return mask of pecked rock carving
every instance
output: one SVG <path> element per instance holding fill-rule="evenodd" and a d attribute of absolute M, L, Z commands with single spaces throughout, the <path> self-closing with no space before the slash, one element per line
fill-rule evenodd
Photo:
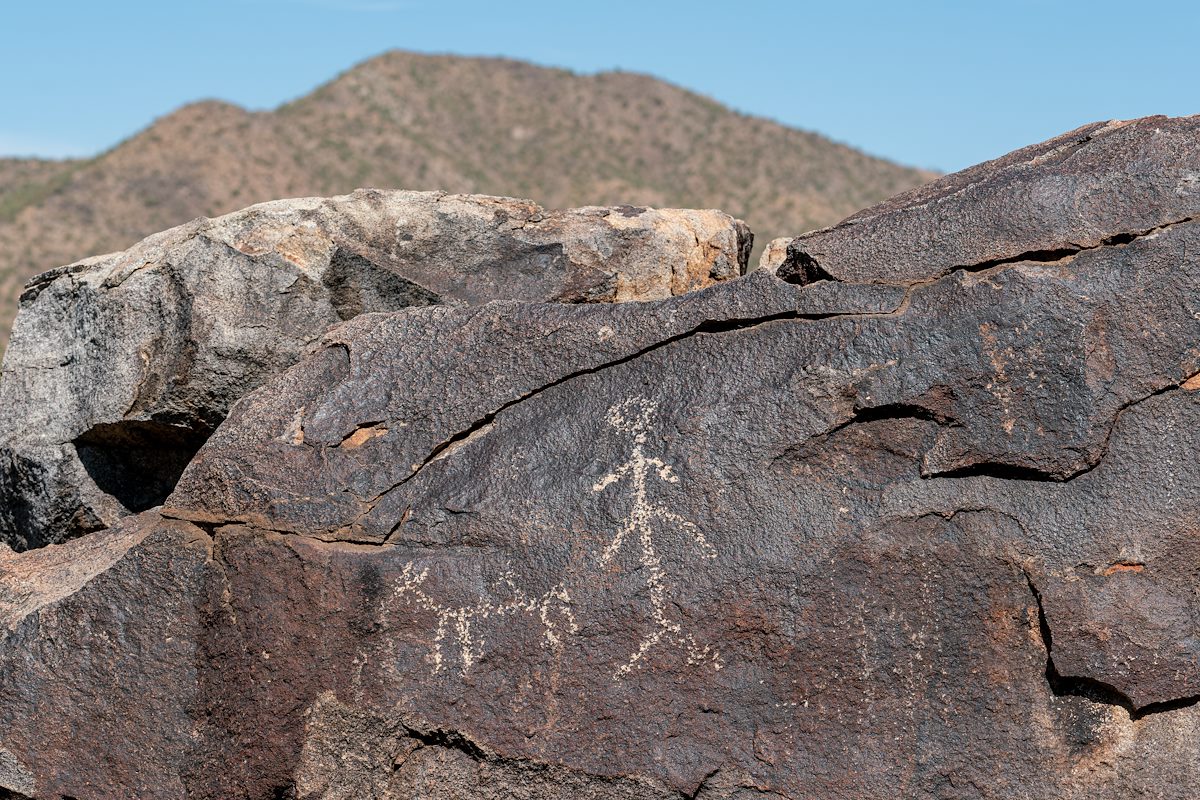
<path fill-rule="evenodd" d="M 1200 645 L 1195 635 L 1200 530 L 1200 223 L 1184 175 L 1199 173 L 1200 118 L 1099 125 L 944 179 L 835 228 L 792 241 L 784 264 L 678 296 L 627 304 L 499 302 L 358 315 L 319 335 L 302 358 L 238 401 L 187 464 L 164 504 L 63 544 L 0 557 L 0 786 L 31 797 L 350 798 L 1064 798 L 1195 797 L 1200 785 Z"/>
<path fill-rule="evenodd" d="M 670 586 L 654 544 L 656 524 L 665 524 L 689 533 L 704 558 L 716 559 L 716 552 L 695 525 L 666 508 L 650 502 L 647 497 L 647 481 L 652 473 L 663 482 L 679 483 L 670 466 L 658 458 L 646 456 L 643 450 L 654 404 L 637 397 L 610 407 L 607 418 L 612 428 L 632 434 L 633 443 L 629 459 L 595 483 L 591 489 L 596 493 L 625 480 L 630 486 L 630 509 L 619 530 L 598 556 L 599 566 L 612 564 L 630 537 L 648 590 L 649 611 L 654 624 L 630 657 L 613 675 L 620 679 L 637 667 L 646 653 L 656 646 L 679 645 L 687 654 L 689 663 L 709 662 L 720 669 L 720 655 L 710 645 L 700 646 L 692 635 L 685 633 L 679 623 L 671 619 L 666 596 Z M 580 630 L 571 608 L 571 596 L 561 583 L 532 598 L 519 587 L 509 565 L 500 577 L 500 589 L 490 591 L 488 600 L 469 606 L 448 606 L 433 599 L 427 591 L 429 567 L 416 571 L 411 563 L 405 566 L 395 583 L 394 596 L 401 601 L 408 601 L 419 610 L 433 612 L 436 618 L 436 630 L 430 655 L 434 674 L 442 670 L 447 663 L 446 642 L 452 640 L 462 676 L 481 658 L 487 641 L 480 629 L 490 621 L 502 625 L 505 618 L 515 614 L 536 615 L 545 629 L 545 645 L 556 650 L 564 645 L 564 638 Z"/>
<path fill-rule="evenodd" d="M 419 611 L 431 611 L 436 618 L 436 630 L 429 659 L 434 673 L 441 672 L 450 656 L 456 656 L 460 667 L 460 674 L 465 677 L 473 664 L 481 659 L 486 642 L 482 628 L 492 620 L 502 625 L 506 617 L 518 614 L 535 615 L 544 629 L 545 645 L 553 649 L 561 648 L 565 636 L 577 632 L 578 628 L 571 610 L 569 594 L 559 585 L 536 597 L 529 597 L 516 585 L 510 568 L 501 575 L 503 599 L 496 601 L 483 601 L 470 606 L 447 606 L 435 600 L 428 594 L 425 586 L 430 574 L 427 567 L 416 573 L 408 563 L 395 581 L 394 596 L 399 602 L 408 601 Z M 446 651 L 448 638 L 453 640 L 454 652 L 448 657 Z"/>
<path fill-rule="evenodd" d="M 610 408 L 607 416 L 610 427 L 632 434 L 632 447 L 629 459 L 595 483 L 592 488 L 595 492 L 604 491 L 609 485 L 627 483 L 632 495 L 628 514 L 614 537 L 603 549 L 599 560 L 602 566 L 611 565 L 626 545 L 626 539 L 635 539 L 628 546 L 636 548 L 638 563 L 644 575 L 653 625 L 629 660 L 617 670 L 614 677 L 623 677 L 636 668 L 651 649 L 657 646 L 677 645 L 686 652 L 689 664 L 710 663 L 717 669 L 721 668 L 720 654 L 710 645 L 699 646 L 692 635 L 684 632 L 681 624 L 670 617 L 667 594 L 671 587 L 655 545 L 655 527 L 661 525 L 673 528 L 691 538 L 704 559 L 716 559 L 716 551 L 696 525 L 663 506 L 652 503 L 648 498 L 647 481 L 652 475 L 662 482 L 680 483 L 669 464 L 656 457 L 645 456 L 644 449 L 657 403 L 641 398 L 632 398 Z"/>

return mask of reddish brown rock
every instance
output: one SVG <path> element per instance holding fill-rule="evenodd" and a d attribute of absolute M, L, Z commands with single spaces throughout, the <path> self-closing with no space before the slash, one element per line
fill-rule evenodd
<path fill-rule="evenodd" d="M 164 508 L 58 549 L 6 556 L 2 589 L 0 783 L 31 797 L 152 795 L 139 776 L 160 773 L 165 795 L 200 798 L 469 797 L 590 798 L 1192 798 L 1200 788 L 1200 680 L 1195 559 L 1200 513 L 1200 222 L 1174 222 L 1058 256 L 946 270 L 935 254 L 915 280 L 909 267 L 854 261 L 892 280 L 785 282 L 766 272 L 653 303 L 582 307 L 516 303 L 362 316 L 325 335 L 312 354 L 239 402 L 187 468 Z M 1124 152 L 1155 154 L 1160 130 L 1199 134 L 1200 120 L 1112 125 L 1073 152 L 1098 192 L 1144 192 L 1184 219 L 1190 196 L 1168 207 L 1174 172 L 1137 169 L 1166 183 L 1118 181 Z M 157 712 L 168 732 L 124 733 L 140 746 L 120 754 L 68 751 L 61 729 L 103 738 L 99 708 L 125 709 L 138 725 Z M 1004 172 L 1018 197 L 1060 150 L 1053 144 L 950 180 L 966 192 Z M 1015 225 L 1004 202 L 945 210 L 977 217 L 981 239 Z M 122 652 L 127 687 L 108 666 Z M 1111 153 L 1110 131 L 1133 138 Z"/>
<path fill-rule="evenodd" d="M 144 514 L 114 528 L 73 542 L 15 555 L 0 546 L 0 785 L 0 789 L 34 797 L 85 799 L 115 797 L 174 798 L 186 796 L 183 769 L 198 746 L 197 726 L 204 713 L 198 702 L 204 663 L 204 632 L 200 613 L 213 577 L 210 538 L 197 527 Z"/>

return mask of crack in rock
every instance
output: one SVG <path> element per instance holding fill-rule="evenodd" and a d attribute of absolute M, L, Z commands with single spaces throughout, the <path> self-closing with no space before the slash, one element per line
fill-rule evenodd
<path fill-rule="evenodd" d="M 989 477 L 998 479 L 1053 483 L 1067 483 L 1090 472 L 1102 463 L 1109 450 L 1113 432 L 1122 414 L 1130 409 L 1159 396 L 1183 388 L 1188 381 L 1178 383 L 1171 383 L 1124 404 L 1113 414 L 1102 444 L 1095 459 L 1076 471 L 1061 475 L 1034 467 L 995 462 L 980 462 L 942 472 L 922 473 L 922 478 L 937 479 L 959 479 L 973 477 Z"/>
<path fill-rule="evenodd" d="M 1155 235 L 1165 230 L 1197 221 L 1195 216 L 1188 216 L 1142 230 L 1120 232 L 1109 235 L 1090 245 L 1070 242 L 1061 247 L 1027 251 L 1011 256 L 988 260 L 971 264 L 960 264 L 945 269 L 935 275 L 907 284 L 911 286 L 923 285 L 940 279 L 957 272 L 978 273 L 1022 263 L 1061 264 L 1069 263 L 1082 253 L 1112 247 L 1117 248 L 1124 247 L 1137 240 Z M 823 280 L 848 283 L 828 272 L 815 257 L 803 250 L 795 241 L 787 247 L 787 256 L 776 272 L 777 276 L 787 282 L 803 286 Z"/>
<path fill-rule="evenodd" d="M 1068 263 L 1081 253 L 1112 247 L 1123 247 L 1139 239 L 1154 235 L 1164 230 L 1195 221 L 1195 217 L 1189 216 L 1139 231 L 1120 232 L 1106 237 L 1091 245 L 1069 243 L 1066 247 L 1029 251 L 1008 257 L 991 260 L 969 265 L 960 265 L 947 270 L 946 275 L 956 271 L 981 272 L 999 267 L 1023 262 L 1046 263 Z"/>
<path fill-rule="evenodd" d="M 1089 676 L 1065 676 L 1058 671 L 1053 659 L 1053 639 L 1044 606 L 1043 598 L 1028 570 L 1023 570 L 1028 586 L 1037 606 L 1040 637 L 1047 655 L 1045 671 L 1046 680 L 1055 697 L 1069 696 L 1078 697 L 1097 703 L 1119 707 L 1127 712 L 1131 721 L 1137 721 L 1149 715 L 1179 710 L 1200 704 L 1200 694 L 1171 699 L 1137 706 L 1129 696 L 1111 684 Z"/>
<path fill-rule="evenodd" d="M 838 318 L 889 317 L 904 312 L 908 307 L 907 296 L 892 310 L 887 312 L 852 312 L 810 313 L 790 311 L 754 318 L 703 322 L 686 331 L 658 341 L 626 356 L 591 367 L 575 371 L 526 392 L 506 402 L 435 446 L 412 472 L 365 502 L 368 507 L 357 519 L 365 517 L 382 498 L 415 478 L 430 464 L 441 459 L 445 452 L 492 425 L 501 413 L 538 395 L 578 378 L 615 368 L 644 357 L 658 350 L 698 335 L 718 334 L 746 330 L 774 322 L 785 321 L 808 321 Z"/>

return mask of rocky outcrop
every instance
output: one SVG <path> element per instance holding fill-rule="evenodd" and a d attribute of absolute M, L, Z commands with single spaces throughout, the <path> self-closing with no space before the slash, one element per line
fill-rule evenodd
<path fill-rule="evenodd" d="M 787 282 L 764 270 L 684 296 L 624 305 L 505 303 L 363 315 L 324 334 L 309 355 L 240 401 L 189 464 L 165 505 L 70 543 L 0 559 L 0 784 L 32 797 L 335 797 L 730 798 L 775 797 L 1193 798 L 1200 789 L 1200 689 L 1195 552 L 1200 542 L 1200 222 L 1191 221 L 1193 195 L 1175 191 L 1200 164 L 1176 161 L 1179 141 L 1200 136 L 1200 118 L 1109 125 L 1064 155 L 1062 140 L 950 178 L 927 194 L 948 230 L 972 220 L 980 242 L 1026 223 L 978 200 L 979 188 L 1007 178 L 1007 197 L 1088 184 L 1106 209 L 1133 195 L 1159 199 L 1162 222 L 1137 230 L 1096 217 L 1095 243 L 1054 255 L 1056 236 L 1028 233 L 1017 246 L 1034 257 L 945 267 L 944 258 L 842 261 L 830 243 L 805 278 Z M 814 270 L 841 262 L 876 281 L 830 280 Z M 920 249 L 896 233 L 889 253 Z M 924 213 L 910 197 L 897 219 Z M 796 241 L 786 261 L 805 271 Z"/>
<path fill-rule="evenodd" d="M 1007 263 L 1056 261 L 1084 250 L 1122 244 L 1162 228 L 1194 219 L 1200 211 L 1200 147 L 1194 117 L 1160 117 L 1096 123 L 919 187 L 850 217 L 835 226 L 797 237 L 788 248 L 788 259 L 780 274 L 798 282 L 826 279 L 855 282 L 909 283 L 962 270 L 978 271 Z"/>
<path fill-rule="evenodd" d="M 200 675 L 207 671 L 201 604 L 211 586 L 214 565 L 211 539 L 199 528 L 147 515 L 61 546 L 52 546 L 15 555 L 0 546 L 0 631 L 4 635 L 0 666 L 0 789 L 37 798 L 186 797 L 186 755 L 194 748 L 198 715 L 202 713 Z"/>
<path fill-rule="evenodd" d="M 660 299 L 698 289 L 744 273 L 752 237 L 741 223 L 720 212 L 619 207 L 549 212 L 525 200 L 435 193 L 363 191 L 347 197 L 270 202 L 215 220 L 201 219 L 147 239 L 126 252 L 93 259 L 39 276 L 26 289 L 0 383 L 0 490 L 9 502 L 0 512 L 0 540 L 18 548 L 34 547 L 111 525 L 117 518 L 161 504 L 189 460 L 236 400 L 297 361 L 329 326 L 361 314 L 419 306 L 480 304 L 499 299 L 539 302 L 589 303 Z"/>

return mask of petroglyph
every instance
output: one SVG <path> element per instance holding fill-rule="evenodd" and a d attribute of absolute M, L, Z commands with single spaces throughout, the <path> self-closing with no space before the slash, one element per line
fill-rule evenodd
<path fill-rule="evenodd" d="M 668 463 L 644 452 L 651 418 L 657 404 L 642 398 L 631 398 L 610 408 L 607 419 L 609 426 L 632 435 L 632 445 L 628 459 L 591 486 L 596 493 L 622 483 L 630 489 L 630 508 L 620 528 L 598 557 L 600 567 L 611 564 L 628 544 L 636 555 L 648 594 L 652 626 L 625 663 L 612 676 L 619 680 L 641 666 L 648 653 L 659 645 L 676 645 L 686 654 L 688 664 L 711 664 L 716 670 L 722 667 L 721 653 L 709 645 L 701 646 L 669 612 L 671 584 L 655 541 L 670 530 L 684 533 L 703 558 L 716 559 L 717 552 L 694 523 L 667 508 L 649 501 L 648 488 L 651 476 L 664 483 L 677 484 L 680 480 Z M 395 582 L 391 602 L 405 601 L 412 607 L 435 614 L 437 621 L 430 657 L 435 675 L 456 659 L 463 677 L 484 655 L 486 626 L 523 614 L 534 617 L 544 630 L 544 645 L 559 654 L 566 638 L 579 630 L 566 586 L 562 581 L 540 595 L 531 596 L 518 586 L 510 568 L 505 570 L 492 596 L 508 599 L 483 599 L 471 606 L 438 602 L 429 588 L 429 567 L 418 569 L 410 561 Z"/>
<path fill-rule="evenodd" d="M 649 593 L 653 628 L 643 639 L 628 661 L 616 671 L 614 678 L 620 679 L 639 666 L 647 653 L 663 642 L 674 643 L 686 652 L 689 664 L 711 663 L 718 670 L 722 665 L 720 653 L 708 645 L 701 647 L 691 634 L 685 633 L 681 624 L 668 614 L 669 579 L 655 545 L 655 527 L 674 528 L 688 535 L 705 559 L 716 559 L 716 551 L 695 524 L 672 511 L 651 502 L 647 496 L 648 479 L 652 472 L 664 483 L 678 483 L 679 479 L 670 466 L 659 458 L 645 455 L 645 447 L 650 419 L 658 405 L 646 399 L 633 398 L 609 408 L 608 421 L 613 428 L 632 434 L 632 447 L 629 459 L 594 484 L 593 490 L 599 492 L 614 484 L 627 483 L 632 491 L 632 501 L 623 525 L 601 554 L 601 564 L 608 564 L 616 557 L 628 538 L 635 538 L 638 557 Z"/>
<path fill-rule="evenodd" d="M 465 676 L 473 665 L 482 657 L 486 642 L 484 634 L 488 620 L 500 620 L 522 614 L 533 616 L 544 629 L 544 645 L 557 653 L 561 650 L 564 637 L 578 630 L 569 594 L 560 584 L 537 596 L 531 597 L 516 585 L 510 568 L 502 576 L 499 588 L 508 595 L 503 601 L 484 599 L 474 605 L 462 606 L 449 605 L 437 602 L 424 590 L 430 573 L 428 567 L 418 570 L 410 563 L 405 565 L 395 584 L 393 596 L 396 600 L 406 600 L 417 608 L 432 612 L 438 619 L 430 656 L 435 674 L 440 672 L 457 656 L 460 675 Z"/>

